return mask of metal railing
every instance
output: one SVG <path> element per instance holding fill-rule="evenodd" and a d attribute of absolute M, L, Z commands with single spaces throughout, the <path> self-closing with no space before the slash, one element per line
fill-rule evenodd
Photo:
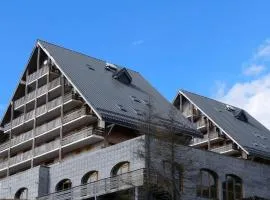
<path fill-rule="evenodd" d="M 230 144 L 223 145 L 223 146 L 211 149 L 211 151 L 219 153 L 224 153 L 228 151 L 236 150 L 235 145 L 234 146 L 231 142 Z"/>
<path fill-rule="evenodd" d="M 145 169 L 137 169 L 139 170 L 132 171 L 112 177 L 107 178 L 103 179 L 97 181 L 82 185 L 66 190 L 53 193 L 46 195 L 47 196 L 38 197 L 37 200 L 52 200 L 75 199 L 81 199 L 93 197 L 106 194 L 109 193 L 127 189 L 138 186 L 142 186 L 144 184 L 145 174 Z"/>
<path fill-rule="evenodd" d="M 30 151 L 27 151 L 23 153 L 18 154 L 15 156 L 11 157 L 9 161 L 10 163 L 10 165 L 14 165 L 21 162 L 25 161 L 31 158 L 32 156 L 32 150 L 28 150 Z"/>
<path fill-rule="evenodd" d="M 55 140 L 53 141 L 39 146 L 34 149 L 34 155 L 37 156 L 41 155 L 42 154 L 47 153 L 51 151 L 59 148 L 60 146 L 60 139 Z"/>
<path fill-rule="evenodd" d="M 93 133 L 93 129 L 92 127 L 89 127 L 82 129 L 79 131 L 74 131 L 69 134 L 62 139 L 62 144 L 63 146 L 68 144 L 79 140 L 82 139 L 86 138 L 92 135 Z"/>
<path fill-rule="evenodd" d="M 49 72 L 49 67 L 50 66 L 46 65 L 44 66 L 37 71 L 27 76 L 26 77 L 26 83 L 28 84 L 36 80 Z"/>

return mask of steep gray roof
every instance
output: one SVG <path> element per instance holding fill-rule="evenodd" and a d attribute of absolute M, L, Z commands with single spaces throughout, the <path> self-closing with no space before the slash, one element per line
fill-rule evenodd
<path fill-rule="evenodd" d="M 215 123 L 229 135 L 239 144 L 251 155 L 270 158 L 270 131 L 254 118 L 246 111 L 241 109 L 234 106 L 229 109 L 227 104 L 218 101 L 196 94 L 183 90 L 182 89 L 181 93 L 185 96 L 192 102 L 205 114 Z"/>
<path fill-rule="evenodd" d="M 177 122 L 177 128 L 178 128 L 185 133 L 201 136 L 195 129 L 195 127 L 187 120 L 156 90 L 137 72 L 115 65 L 119 69 L 115 72 L 112 70 L 106 70 L 106 62 L 77 52 L 64 48 L 42 41 L 38 41 L 38 43 L 44 51 L 51 56 L 58 67 L 77 89 L 98 115 L 106 121 L 124 125 L 130 127 L 138 125 L 138 123 L 144 119 L 140 114 L 148 110 L 147 104 L 150 99 L 153 111 L 159 118 L 158 120 L 154 119 L 156 124 L 168 123 L 170 111 L 172 109 L 175 113 L 175 119 Z"/>

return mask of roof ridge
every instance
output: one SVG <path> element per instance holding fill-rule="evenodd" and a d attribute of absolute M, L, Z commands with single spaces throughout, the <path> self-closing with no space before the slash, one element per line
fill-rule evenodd
<path fill-rule="evenodd" d="M 79 52 L 79 51 L 68 48 L 65 47 L 60 45 L 45 41 L 45 40 L 38 39 L 37 42 L 43 42 L 53 46 L 67 50 L 80 55 L 85 56 L 92 59 L 96 60 L 100 62 L 108 63 L 110 61 L 106 61 L 102 59 L 91 56 L 85 53 Z M 114 64 L 122 68 L 125 68 L 129 70 L 130 71 L 140 74 L 140 73 L 134 70 L 127 67 L 125 67 L 119 64 Z"/>

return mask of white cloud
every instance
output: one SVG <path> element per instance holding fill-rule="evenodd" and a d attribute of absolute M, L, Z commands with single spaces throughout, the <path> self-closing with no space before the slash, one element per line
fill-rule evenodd
<path fill-rule="evenodd" d="M 248 67 L 243 70 L 243 74 L 247 76 L 256 76 L 260 74 L 266 69 L 264 65 L 262 65 L 252 64 L 252 65 Z"/>
<path fill-rule="evenodd" d="M 246 110 L 253 116 L 267 127 L 270 129 L 270 106 L 269 102 L 270 98 L 270 74 L 268 74 L 258 79 L 253 80 L 249 82 L 237 83 L 230 88 L 221 98 L 221 95 L 218 99 L 226 103 L 242 108 Z"/>
<path fill-rule="evenodd" d="M 269 59 L 270 57 L 270 41 L 268 38 L 264 43 L 260 45 L 257 51 L 254 55 L 254 59 L 265 59 L 263 58 Z"/>
<path fill-rule="evenodd" d="M 268 128 L 270 129 L 270 77 L 270 73 L 266 71 L 270 60 L 270 40 L 266 40 L 265 42 L 258 47 L 256 51 L 248 62 L 249 66 L 243 70 L 243 74 L 247 76 L 255 76 L 249 78 L 249 81 L 239 81 L 234 84 L 229 89 L 225 88 L 224 84 L 216 84 L 217 88 L 215 94 L 216 99 L 229 104 L 242 108 L 246 110 L 254 117 Z M 262 72 L 266 72 L 263 75 Z"/>
<path fill-rule="evenodd" d="M 133 41 L 132 44 L 133 46 L 137 46 L 143 44 L 144 42 L 144 40 L 135 40 L 137 41 Z"/>

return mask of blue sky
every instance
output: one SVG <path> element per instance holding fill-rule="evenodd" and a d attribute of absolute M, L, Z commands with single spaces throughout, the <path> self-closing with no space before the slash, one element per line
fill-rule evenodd
<path fill-rule="evenodd" d="M 259 51 L 268 45 L 270 34 L 270 22 L 269 1 L 216 1 L 212 0 L 198 1 L 132 1 L 128 0 L 122 1 L 53 1 L 49 0 L 41 2 L 32 0 L 24 1 L 0 1 L 0 58 L 1 62 L 0 93 L 0 114 L 8 103 L 35 43 L 38 38 L 70 48 L 111 62 L 123 65 L 138 71 L 164 95 L 171 101 L 180 88 L 193 91 L 208 96 L 221 98 L 229 102 L 234 98 L 229 98 L 231 90 L 238 84 L 248 84 L 261 79 L 268 75 L 268 60 L 255 58 Z"/>

